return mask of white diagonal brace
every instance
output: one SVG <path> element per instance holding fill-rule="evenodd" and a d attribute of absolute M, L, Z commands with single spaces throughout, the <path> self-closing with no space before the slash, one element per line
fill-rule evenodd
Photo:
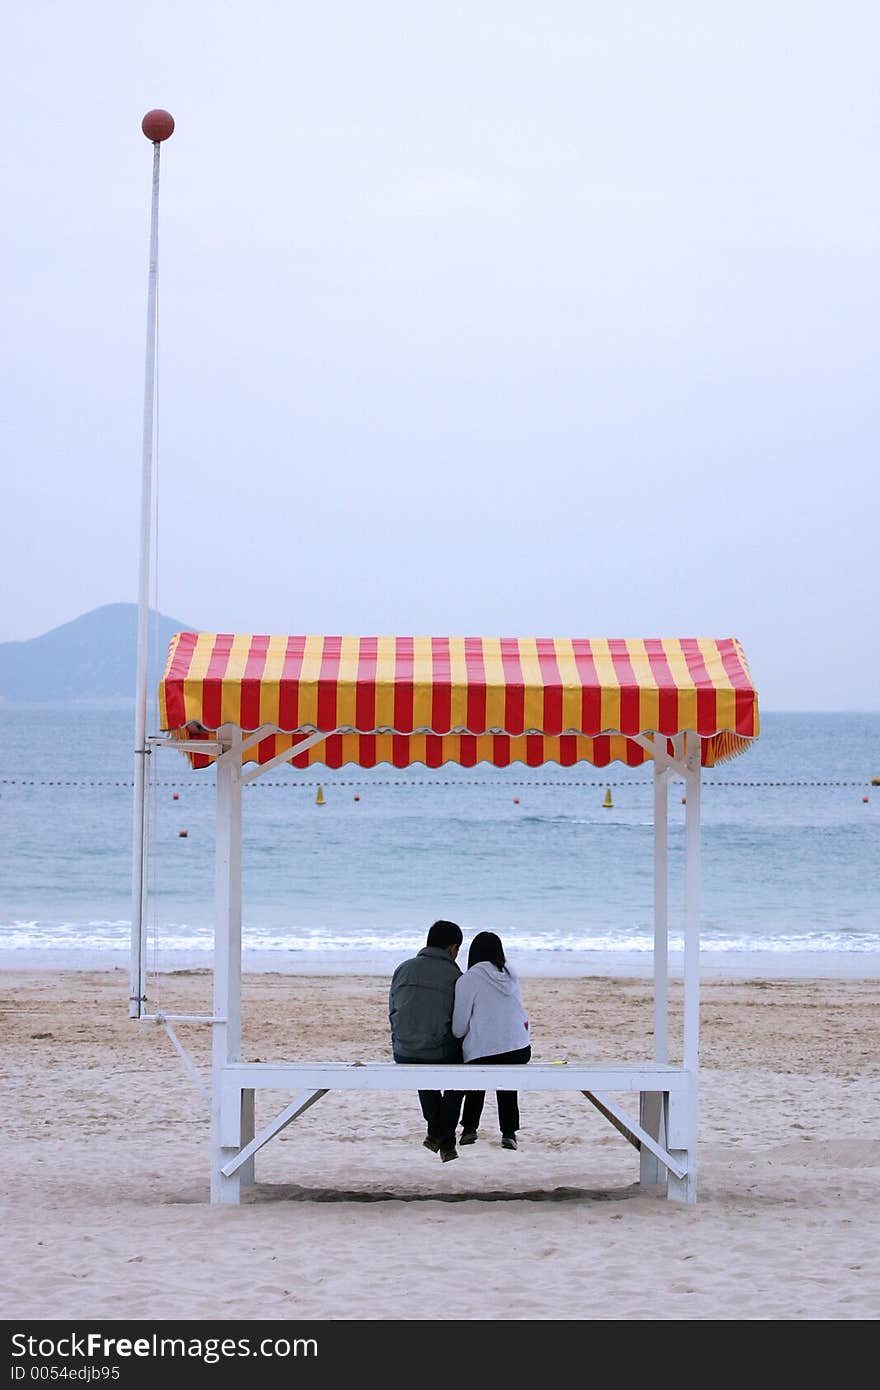
<path fill-rule="evenodd" d="M 676 1159 L 643 1128 L 604 1095 L 583 1090 L 582 1094 L 634 1145 L 640 1143 L 646 1147 L 678 1178 L 683 1178 L 688 1170 Z"/>
<path fill-rule="evenodd" d="M 327 1093 L 326 1088 L 304 1092 L 297 1096 L 232 1159 L 221 1168 L 222 1175 L 229 1178 L 256 1152 Z"/>
<path fill-rule="evenodd" d="M 304 739 L 291 746 L 267 762 L 242 773 L 241 780 L 243 784 L 250 783 L 282 763 L 291 761 L 294 757 L 316 745 L 328 737 L 328 733 L 316 731 Z"/>
<path fill-rule="evenodd" d="M 237 748 L 227 749 L 217 761 L 220 762 L 231 757 L 234 752 L 242 754 L 271 734 L 277 733 L 277 728 L 272 725 L 263 725 L 242 738 Z"/>
<path fill-rule="evenodd" d="M 210 1106 L 210 1095 L 196 1067 L 180 1042 L 167 1017 L 159 1014 L 158 1019 L 162 1022 L 171 1041 L 178 1053 L 188 1073 L 208 1106 Z"/>
<path fill-rule="evenodd" d="M 631 740 L 649 752 L 660 769 L 665 772 L 673 772 L 682 778 L 686 776 L 687 768 L 685 762 L 669 756 L 666 746 L 666 737 L 641 733 L 629 736 Z"/>
<path fill-rule="evenodd" d="M 637 1149 L 641 1149 L 641 1142 L 632 1131 L 595 1093 L 586 1090 L 581 1092 L 618 1131 L 632 1145 Z"/>

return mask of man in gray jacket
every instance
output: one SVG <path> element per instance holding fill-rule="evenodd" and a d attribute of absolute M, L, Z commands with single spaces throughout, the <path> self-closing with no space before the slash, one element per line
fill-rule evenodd
<path fill-rule="evenodd" d="M 461 1063 L 461 1044 L 454 1036 L 451 1028 L 456 982 L 462 973 L 455 962 L 463 938 L 460 928 L 454 923 L 441 920 L 434 923 L 428 933 L 426 946 L 395 970 L 390 988 L 389 1009 L 394 1060 L 398 1063 L 415 1064 L 450 1062 Z M 463 1091 L 423 1091 L 418 1093 L 427 1128 L 424 1145 L 441 1156 L 443 1162 L 457 1158 L 455 1135 L 463 1095 Z"/>

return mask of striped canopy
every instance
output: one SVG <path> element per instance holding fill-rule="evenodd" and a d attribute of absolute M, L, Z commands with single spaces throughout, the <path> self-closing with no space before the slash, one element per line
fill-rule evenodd
<path fill-rule="evenodd" d="M 622 639 L 261 636 L 181 632 L 173 637 L 159 693 L 161 727 L 177 739 L 206 739 L 224 723 L 248 733 L 265 728 L 266 734 L 243 753 L 244 759 L 265 763 L 316 732 L 327 736 L 289 760 L 300 769 L 317 762 L 330 767 L 458 763 L 463 766 L 589 762 L 602 767 L 617 759 L 635 767 L 652 755 L 637 737 L 695 732 L 702 737 L 702 762 L 707 767 L 744 751 L 759 732 L 757 697 L 741 647 L 736 639 Z M 190 751 L 193 766 L 206 766 L 213 758 Z"/>

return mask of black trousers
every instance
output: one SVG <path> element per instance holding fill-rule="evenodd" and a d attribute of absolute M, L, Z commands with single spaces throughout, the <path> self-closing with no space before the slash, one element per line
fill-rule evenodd
<path fill-rule="evenodd" d="M 427 1126 L 427 1137 L 437 1141 L 442 1148 L 450 1148 L 455 1146 L 456 1131 L 464 1093 L 460 1091 L 435 1091 L 419 1090 L 418 1094 L 422 1112 Z M 397 1063 L 435 1065 L 438 1063 L 425 1063 L 425 1059 L 400 1056 L 394 1056 Z"/>
<path fill-rule="evenodd" d="M 520 1126 L 520 1118 L 518 1104 L 518 1096 L 516 1091 L 496 1091 L 499 1125 L 502 1135 L 515 1135 Z M 478 1129 L 485 1099 L 485 1091 L 469 1091 L 465 1093 L 462 1117 L 463 1132 L 472 1132 Z M 502 1054 L 471 1059 L 467 1065 L 479 1062 L 484 1063 L 517 1065 L 529 1063 L 532 1049 L 528 1045 L 524 1048 Z"/>

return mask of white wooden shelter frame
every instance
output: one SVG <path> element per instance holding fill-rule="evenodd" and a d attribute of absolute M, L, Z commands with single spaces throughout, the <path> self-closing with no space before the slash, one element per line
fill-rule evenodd
<path fill-rule="evenodd" d="M 173 120 L 161 111 L 159 124 L 145 119 L 142 128 L 153 146 L 141 485 L 139 593 L 135 717 L 130 1017 L 160 1021 L 203 1095 L 207 1091 L 172 1026 L 177 1020 L 209 1023 L 212 1029 L 211 1120 L 211 1202 L 238 1204 L 242 1185 L 253 1183 L 255 1153 L 330 1090 L 504 1089 L 511 1082 L 508 1067 L 469 1065 L 465 1077 L 461 1065 L 411 1066 L 388 1063 L 243 1063 L 241 1059 L 242 888 L 241 866 L 242 787 L 335 733 L 359 732 L 341 729 L 310 732 L 271 761 L 243 768 L 242 755 L 268 734 L 283 732 L 265 726 L 251 733 L 224 723 L 210 739 L 147 737 L 147 633 L 150 578 L 157 325 L 158 227 L 160 144 L 173 129 Z M 646 750 L 654 765 L 654 1019 L 652 1060 L 603 1066 L 531 1064 L 517 1071 L 517 1088 L 538 1091 L 578 1090 L 640 1151 L 640 1183 L 650 1187 L 665 1181 L 668 1198 L 689 1203 L 696 1201 L 699 1056 L 699 944 L 701 736 L 682 731 L 670 739 L 646 732 L 626 735 Z M 209 1016 L 149 1014 L 146 993 L 147 758 L 161 747 L 216 757 L 217 780 L 213 1013 Z M 669 1062 L 668 951 L 668 780 L 676 775 L 686 783 L 683 1064 Z M 294 1097 L 258 1135 L 254 1131 L 254 1095 L 258 1089 L 282 1089 Z M 609 1094 L 633 1092 L 639 1095 L 639 1120 L 630 1117 Z"/>
<path fill-rule="evenodd" d="M 653 1059 L 596 1066 L 570 1062 L 563 1066 L 531 1063 L 517 1072 L 517 1089 L 539 1091 L 579 1091 L 640 1153 L 639 1181 L 646 1188 L 665 1183 L 668 1199 L 688 1203 L 696 1202 L 699 1073 L 701 737 L 681 732 L 670 741 L 645 733 L 633 737 L 652 756 L 654 771 L 654 890 Z M 242 787 L 329 736 L 313 732 L 266 764 L 242 766 L 242 754 L 267 734 L 265 727 L 248 734 L 228 723 L 218 730 L 214 740 L 193 742 L 192 751 L 216 756 L 215 929 L 213 971 L 213 1015 L 202 1019 L 212 1027 L 210 1202 L 238 1205 L 242 1186 L 253 1185 L 255 1153 L 331 1090 L 504 1089 L 511 1080 L 504 1066 L 470 1064 L 464 1077 L 461 1064 L 405 1065 L 392 1063 L 246 1062 L 241 1061 L 242 899 Z M 685 779 L 685 866 L 683 1058 L 680 1066 L 669 1062 L 668 913 L 668 783 L 671 776 Z M 162 1021 L 186 1065 L 193 1069 L 171 1026 L 178 1018 L 196 1022 L 195 1016 L 149 1014 L 146 1009 L 145 943 L 142 929 L 132 964 L 132 1016 Z M 287 1091 L 293 1098 L 259 1133 L 255 1133 L 255 1091 L 262 1089 Z M 639 1119 L 632 1118 L 609 1093 L 638 1093 Z M 153 749 L 167 746 L 186 753 L 188 742 L 157 737 L 147 740 Z"/>

